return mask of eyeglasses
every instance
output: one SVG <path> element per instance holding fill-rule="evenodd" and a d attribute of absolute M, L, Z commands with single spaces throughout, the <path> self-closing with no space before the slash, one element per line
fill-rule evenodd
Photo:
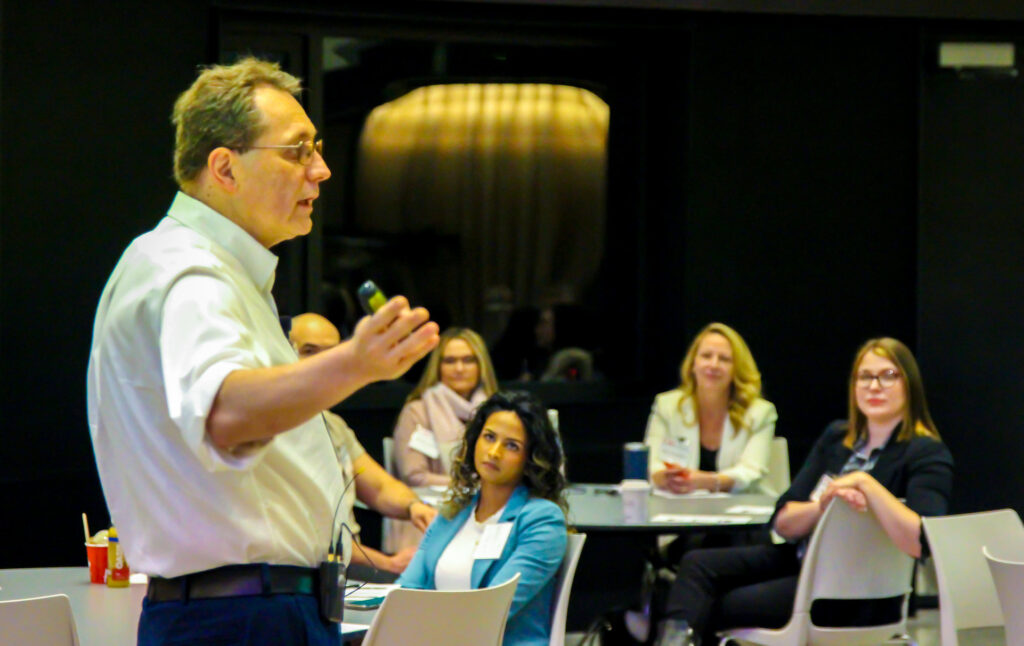
<path fill-rule="evenodd" d="M 863 388 L 870 388 L 873 382 L 877 379 L 881 388 L 886 389 L 890 388 L 898 382 L 901 376 L 899 371 L 892 369 L 887 369 L 876 375 L 866 372 L 862 372 L 857 375 L 856 380 L 858 387 Z"/>
<path fill-rule="evenodd" d="M 312 141 L 301 141 L 295 144 L 289 145 L 278 145 L 250 146 L 245 150 L 252 149 L 273 149 L 288 150 L 292 151 L 297 162 L 302 165 L 308 165 L 312 162 L 314 151 L 323 157 L 323 139 Z"/>
<path fill-rule="evenodd" d="M 461 363 L 467 365 L 476 365 L 478 361 L 477 357 L 470 355 L 472 356 L 458 357 L 444 357 L 440 360 L 442 364 L 451 366 L 457 363 Z"/>

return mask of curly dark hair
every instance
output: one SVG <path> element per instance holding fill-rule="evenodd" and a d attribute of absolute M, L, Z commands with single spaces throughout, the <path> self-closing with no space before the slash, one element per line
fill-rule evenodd
<path fill-rule="evenodd" d="M 476 470 L 474 456 L 476 443 L 488 418 L 495 412 L 510 411 L 516 413 L 526 432 L 528 453 L 522 479 L 532 497 L 550 500 L 556 503 L 566 514 L 568 507 L 565 497 L 566 479 L 562 472 L 564 460 L 561 438 L 549 421 L 546 409 L 537 398 L 527 392 L 513 391 L 498 391 L 481 404 L 468 424 L 461 444 L 453 461 L 451 472 L 451 483 L 440 509 L 441 514 L 450 519 L 468 505 L 480 486 L 480 478 Z"/>

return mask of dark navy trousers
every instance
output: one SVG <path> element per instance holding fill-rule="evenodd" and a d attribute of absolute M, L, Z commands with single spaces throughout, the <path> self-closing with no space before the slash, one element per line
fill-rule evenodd
<path fill-rule="evenodd" d="M 145 599 L 139 624 L 138 641 L 139 646 L 340 646 L 341 639 L 338 625 L 322 621 L 319 615 L 317 601 L 313 596 L 296 594 L 279 594 L 264 596 L 250 596 L 153 603 Z"/>

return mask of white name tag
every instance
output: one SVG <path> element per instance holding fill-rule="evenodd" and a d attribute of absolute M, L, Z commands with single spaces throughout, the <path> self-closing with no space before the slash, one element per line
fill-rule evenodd
<path fill-rule="evenodd" d="M 430 431 L 418 425 L 411 436 L 409 444 L 410 448 L 419 452 L 432 459 L 436 459 L 441 455 L 438 446 L 435 435 Z"/>
<path fill-rule="evenodd" d="M 814 502 L 818 502 L 827 488 L 834 480 L 829 474 L 823 474 L 812 492 L 810 496 L 810 501 Z"/>
<path fill-rule="evenodd" d="M 677 440 L 667 436 L 662 442 L 660 456 L 663 463 L 671 463 L 677 466 L 688 468 L 690 463 L 690 451 L 689 442 L 682 440 Z"/>
<path fill-rule="evenodd" d="M 506 522 L 485 526 L 483 533 L 474 551 L 473 555 L 474 559 L 496 559 L 500 557 L 511 532 L 513 523 L 511 522 Z"/>

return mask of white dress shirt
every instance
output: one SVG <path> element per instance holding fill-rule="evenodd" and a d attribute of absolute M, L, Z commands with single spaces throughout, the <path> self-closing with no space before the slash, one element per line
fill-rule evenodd
<path fill-rule="evenodd" d="M 298 359 L 282 330 L 271 292 L 277 258 L 245 231 L 198 200 L 178 192 L 168 212 L 155 229 L 134 240 L 121 257 L 104 290 L 96 313 L 87 379 L 88 418 L 98 469 L 107 503 L 132 570 L 166 578 L 240 562 L 316 566 L 336 536 L 332 515 L 344 489 L 343 478 L 327 429 L 319 415 L 265 443 L 225 452 L 215 447 L 205 431 L 205 421 L 224 378 L 232 371 L 292 363 Z M 350 509 L 342 508 L 338 518 L 346 518 Z M 354 486 L 345 494 L 350 506 Z M 346 562 L 351 548 L 345 540 Z"/>

